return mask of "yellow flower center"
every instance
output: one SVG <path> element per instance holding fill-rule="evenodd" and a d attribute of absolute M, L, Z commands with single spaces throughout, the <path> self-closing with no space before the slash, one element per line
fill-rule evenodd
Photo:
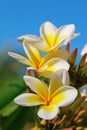
<path fill-rule="evenodd" d="M 51 101 L 51 99 L 47 101 L 46 103 L 47 107 L 50 103 Z"/>

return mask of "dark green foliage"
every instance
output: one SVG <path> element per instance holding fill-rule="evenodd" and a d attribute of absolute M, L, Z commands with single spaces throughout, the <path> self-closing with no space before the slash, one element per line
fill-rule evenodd
<path fill-rule="evenodd" d="M 32 121 L 32 113 L 31 108 L 24 108 L 15 104 L 13 101 L 16 96 L 28 90 L 27 89 L 27 88 L 23 80 L 22 75 L 23 75 L 22 72 L 23 68 L 22 68 L 23 66 L 15 61 L 15 60 L 12 59 L 8 56 L 0 55 L 0 61 L 1 59 L 0 66 L 0 129 L 5 130 L 22 130 L 26 127 L 28 123 Z"/>

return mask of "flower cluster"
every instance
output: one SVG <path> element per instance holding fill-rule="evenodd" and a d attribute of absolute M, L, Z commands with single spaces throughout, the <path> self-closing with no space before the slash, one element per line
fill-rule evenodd
<path fill-rule="evenodd" d="M 69 44 L 70 40 L 78 36 L 80 34 L 78 33 L 74 33 L 75 31 L 75 27 L 73 24 L 65 25 L 59 28 L 55 26 L 50 22 L 46 22 L 41 25 L 40 30 L 40 37 L 38 37 L 34 35 L 24 35 L 18 38 L 18 40 L 22 45 L 27 56 L 27 57 L 22 56 L 18 54 L 12 52 L 8 52 L 9 55 L 14 58 L 18 61 L 26 65 L 27 67 L 26 71 L 26 75 L 24 76 L 24 80 L 26 84 L 29 88 L 29 92 L 21 94 L 14 99 L 14 102 L 20 105 L 25 106 L 29 106 L 29 107 L 33 106 L 37 108 L 37 116 L 45 120 L 46 121 L 52 121 L 51 123 L 55 125 L 54 120 L 58 118 L 59 114 L 63 113 L 63 108 L 65 107 L 69 107 L 73 105 L 72 104 L 78 96 L 78 91 L 76 87 L 75 89 L 76 85 L 77 77 L 73 77 L 79 75 L 80 76 L 86 66 L 87 59 L 87 55 L 84 53 L 87 53 L 87 49 L 84 48 L 81 54 L 82 54 L 82 58 L 79 64 L 78 69 L 79 70 L 75 69 L 78 68 L 73 64 L 75 63 L 76 55 L 77 50 L 73 51 L 71 55 L 70 52 L 70 48 Z M 65 44 L 66 48 L 64 51 L 61 47 Z M 78 90 L 83 94 L 84 90 L 82 88 Z M 47 124 L 43 126 L 47 128 Z M 53 128 L 56 126 L 54 125 L 51 127 Z"/>

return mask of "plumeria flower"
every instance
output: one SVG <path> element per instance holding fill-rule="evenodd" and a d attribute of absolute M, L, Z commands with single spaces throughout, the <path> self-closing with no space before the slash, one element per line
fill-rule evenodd
<path fill-rule="evenodd" d="M 79 90 L 81 95 L 81 97 L 86 96 L 87 96 L 87 84 L 83 85 Z M 84 100 L 87 101 L 87 98 Z"/>
<path fill-rule="evenodd" d="M 48 120 L 52 119 L 58 114 L 60 110 L 59 111 L 59 107 L 63 107 L 69 105 L 74 101 L 77 96 L 77 91 L 74 87 L 68 86 L 67 85 L 69 81 L 68 75 L 66 71 L 65 70 L 62 70 L 55 72 L 51 77 L 49 85 L 49 87 L 43 82 L 36 78 L 29 76 L 24 76 L 24 80 L 27 86 L 32 89 L 34 93 L 25 93 L 20 95 L 14 99 L 14 102 L 20 105 L 25 106 L 38 106 L 38 105 L 40 106 L 38 112 L 37 112 L 39 117 L 43 119 Z"/>
<path fill-rule="evenodd" d="M 19 43 L 20 42 L 23 42 L 23 40 L 27 40 L 29 43 L 30 44 L 31 44 L 40 50 L 44 51 L 45 52 L 51 51 L 52 50 L 56 48 L 58 48 L 63 45 L 65 45 L 72 39 L 78 36 L 80 34 L 78 33 L 74 34 L 75 30 L 75 25 L 73 24 L 66 25 L 62 26 L 59 28 L 58 28 L 55 26 L 50 22 L 46 22 L 42 24 L 40 28 L 40 37 L 38 37 L 34 35 L 25 35 L 18 38 Z"/>
<path fill-rule="evenodd" d="M 81 52 L 81 56 L 85 56 L 83 55 L 87 54 L 87 45 L 86 43 Z M 87 62 L 87 55 L 86 58 L 85 62 Z"/>
<path fill-rule="evenodd" d="M 12 52 L 8 52 L 9 55 L 14 58 L 18 61 L 28 66 L 30 66 L 26 69 L 34 70 L 35 70 L 35 71 L 37 74 L 45 76 L 49 78 L 53 72 L 54 72 L 61 69 L 69 70 L 69 65 L 67 61 L 64 61 L 67 59 L 68 55 L 66 51 L 61 50 L 57 51 L 59 52 L 53 53 L 52 52 L 48 54 L 43 58 L 41 54 L 37 49 L 32 46 L 26 43 L 28 42 L 24 41 L 23 46 L 26 54 L 28 58 L 25 57 Z M 65 59 L 62 59 L 63 58 Z"/>

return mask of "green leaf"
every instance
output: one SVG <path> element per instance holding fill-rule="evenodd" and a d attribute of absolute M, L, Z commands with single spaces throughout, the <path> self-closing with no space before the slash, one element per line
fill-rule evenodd
<path fill-rule="evenodd" d="M 10 125 L 11 127 L 11 125 L 18 117 L 22 110 L 22 108 L 20 106 L 15 112 L 10 115 L 12 116 L 6 117 L 2 117 L 1 115 L 1 120 L 0 125 L 2 129 L 3 130 L 7 130 Z"/>
<path fill-rule="evenodd" d="M 11 102 L 3 108 L 0 112 L 0 115 L 4 117 L 10 116 L 11 114 L 19 108 L 19 105 L 18 105 L 13 102 Z"/>
<path fill-rule="evenodd" d="M 1 121 L 3 122 L 1 124 L 2 130 L 24 130 L 24 128 L 28 126 L 30 123 L 31 125 L 31 123 L 33 120 L 32 109 L 28 107 L 29 108 L 23 107 L 19 107 L 17 110 L 8 117 L 6 118 L 7 117 L 3 118 L 2 119 Z"/>
<path fill-rule="evenodd" d="M 2 88 L 0 91 L 0 109 L 2 109 L 4 107 L 10 102 L 18 95 L 26 90 L 26 88 L 24 83 L 23 80 L 21 84 L 11 84 Z"/>

